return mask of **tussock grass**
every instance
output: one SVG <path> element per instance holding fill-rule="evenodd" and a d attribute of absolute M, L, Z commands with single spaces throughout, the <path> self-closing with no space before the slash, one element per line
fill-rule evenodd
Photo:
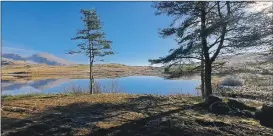
<path fill-rule="evenodd" d="M 224 115 L 218 115 L 210 113 L 200 104 L 203 98 L 181 95 L 164 96 L 150 95 L 109 94 L 91 94 L 68 95 L 59 94 L 57 95 L 41 95 L 22 97 L 13 96 L 17 99 L 4 98 L 1 105 L 9 107 L 1 111 L 2 115 L 1 119 L 4 124 L 2 128 L 2 135 L 33 135 L 41 133 L 45 135 L 107 135 L 112 135 L 116 136 L 121 135 L 175 135 L 205 135 L 203 136 L 217 135 L 273 135 L 273 129 L 262 127 L 258 121 L 250 118 Z M 22 111 L 10 110 L 13 106 Z"/>
<path fill-rule="evenodd" d="M 220 85 L 223 78 L 224 77 L 214 76 L 212 82 L 214 90 L 214 93 L 228 97 L 241 98 L 245 98 L 249 99 L 262 101 L 265 102 L 269 102 L 273 101 L 273 79 L 271 75 L 260 75 L 248 74 L 244 74 L 246 75 L 241 75 L 243 81 L 243 86 L 240 86 L 232 88 L 221 88 L 221 86 Z"/>
<path fill-rule="evenodd" d="M 220 83 L 219 84 L 219 85 L 226 86 L 242 86 L 243 84 L 243 80 L 237 77 L 231 76 L 226 76 L 228 77 L 224 77 Z"/>
<path fill-rule="evenodd" d="M 96 82 L 95 80 L 94 87 L 94 94 L 105 93 L 119 93 L 123 92 L 122 89 L 119 84 L 117 80 L 113 79 L 114 80 L 111 80 L 110 84 L 104 85 L 99 82 Z M 65 91 L 61 93 L 68 94 L 89 94 L 90 92 L 89 88 L 84 88 L 78 85 L 73 85 L 65 89 Z"/>

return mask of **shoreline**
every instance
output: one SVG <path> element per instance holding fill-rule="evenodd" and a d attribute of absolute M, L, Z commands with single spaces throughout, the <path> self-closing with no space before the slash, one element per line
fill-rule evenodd
<path fill-rule="evenodd" d="M 32 79 L 36 80 L 44 78 L 53 78 L 53 79 L 66 77 L 71 78 L 78 78 L 80 79 L 89 78 L 89 69 L 88 65 L 84 65 L 64 66 L 50 66 L 38 65 L 34 65 L 29 68 L 28 69 L 23 66 L 6 66 L 2 68 L 2 75 L 1 75 L 3 80 L 16 80 L 27 79 L 32 80 Z M 113 78 L 138 75 L 148 76 L 152 76 L 165 77 L 165 76 L 166 75 L 161 72 L 162 68 L 146 66 L 129 66 L 118 64 L 102 64 L 98 65 L 94 65 L 94 69 L 93 74 L 94 74 L 94 78 Z"/>

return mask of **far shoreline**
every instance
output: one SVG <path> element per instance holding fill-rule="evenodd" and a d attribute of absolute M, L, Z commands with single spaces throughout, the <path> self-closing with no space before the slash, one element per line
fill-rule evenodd
<path fill-rule="evenodd" d="M 48 79 L 69 78 L 88 79 L 89 77 L 89 65 L 82 65 L 60 66 L 38 65 L 27 65 L 29 66 L 21 65 L 6 65 L 2 67 L 2 80 L 24 80 L 22 79 L 31 80 Z M 97 64 L 93 66 L 94 72 L 94 78 L 114 78 L 132 76 L 155 76 L 165 78 L 166 76 L 167 75 L 163 73 L 163 68 L 158 67 L 146 66 L 129 66 L 121 64 Z"/>

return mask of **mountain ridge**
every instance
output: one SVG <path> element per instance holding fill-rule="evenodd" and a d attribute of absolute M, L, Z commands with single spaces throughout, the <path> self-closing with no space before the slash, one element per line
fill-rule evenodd
<path fill-rule="evenodd" d="M 70 65 L 74 64 L 74 63 L 68 60 L 55 56 L 55 55 L 43 52 L 39 53 L 37 53 L 27 57 L 23 57 L 22 55 L 14 53 L 2 53 L 2 62 L 5 62 L 2 64 L 7 64 L 5 65 L 11 64 L 9 65 L 15 64 L 19 64 L 17 63 L 19 60 L 21 65 L 23 61 L 24 62 L 30 64 L 36 63 L 37 64 L 43 64 L 55 66 L 63 66 Z"/>

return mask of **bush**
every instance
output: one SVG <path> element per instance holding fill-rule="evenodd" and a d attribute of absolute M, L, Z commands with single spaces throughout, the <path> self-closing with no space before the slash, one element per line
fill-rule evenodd
<path fill-rule="evenodd" d="M 221 86 L 242 86 L 243 84 L 243 80 L 237 77 L 228 76 L 230 77 L 225 77 L 220 83 Z"/>
<path fill-rule="evenodd" d="M 122 91 L 122 89 L 119 84 L 118 81 L 114 80 L 112 80 L 109 84 L 105 85 L 103 85 L 99 82 L 96 82 L 95 80 L 94 87 L 94 94 L 105 93 L 121 93 Z M 90 93 L 89 86 L 88 88 L 84 88 L 78 85 L 72 85 L 65 89 L 64 93 L 75 94 L 88 94 Z"/>

